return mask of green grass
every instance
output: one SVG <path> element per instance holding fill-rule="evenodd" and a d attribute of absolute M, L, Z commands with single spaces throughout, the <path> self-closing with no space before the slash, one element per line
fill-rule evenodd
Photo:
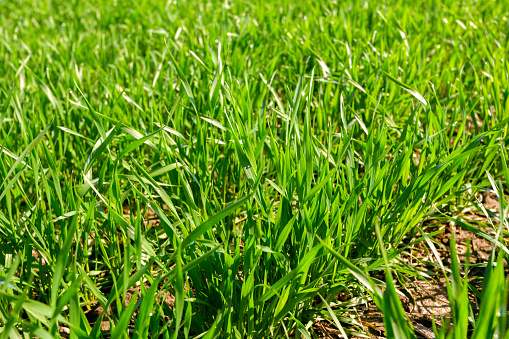
<path fill-rule="evenodd" d="M 508 55 L 509 3 L 504 1 L 363 1 L 160 1 L 0 0 L 0 338 L 59 337 L 59 327 L 70 328 L 70 338 L 200 338 L 259 338 L 299 336 L 317 338 L 311 324 L 325 318 L 346 335 L 365 333 L 355 312 L 371 299 L 384 311 L 387 335 L 400 338 L 413 336 L 396 291 L 411 279 L 431 279 L 435 272 L 419 264 L 423 259 L 408 260 L 413 244 L 422 243 L 435 254 L 431 221 L 441 224 L 452 222 L 496 243 L 487 270 L 478 322 L 473 319 L 468 299 L 468 267 L 441 267 L 452 278 L 449 285 L 454 329 L 436 329 L 438 335 L 465 339 L 469 325 L 477 338 L 506 335 L 507 293 L 502 261 L 507 258 L 508 219 L 509 69 Z M 500 213 L 486 212 L 496 236 L 462 218 L 465 209 L 483 210 L 476 198 L 483 189 L 499 192 Z M 108 310 L 91 324 L 85 313 L 98 306 Z M 126 302 L 129 289 L 138 289 L 143 297 Z M 175 300 L 170 306 L 159 296 L 168 292 Z M 351 295 L 347 302 L 335 299 L 340 292 Z M 110 331 L 101 331 L 101 320 L 110 322 Z M 384 270 L 386 282 L 373 277 Z"/>

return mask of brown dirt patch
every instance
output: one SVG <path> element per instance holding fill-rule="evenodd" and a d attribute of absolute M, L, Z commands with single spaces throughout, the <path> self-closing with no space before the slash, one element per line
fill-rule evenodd
<path fill-rule="evenodd" d="M 433 268 L 425 263 L 421 263 L 424 268 L 428 269 L 431 274 L 435 271 L 436 280 L 424 281 L 412 278 L 412 283 L 406 287 L 414 299 L 412 303 L 408 298 L 402 297 L 401 300 L 407 314 L 412 322 L 417 337 L 430 339 L 435 337 L 432 330 L 433 317 L 438 327 L 442 325 L 441 318 L 448 319 L 451 313 L 447 290 L 446 281 L 440 269 Z M 431 232 L 441 229 L 445 230 L 434 237 L 436 248 L 444 265 L 450 269 L 452 258 L 450 248 L 452 233 L 454 233 L 456 244 L 456 248 L 460 263 L 461 270 L 467 258 L 467 247 L 470 243 L 470 264 L 478 264 L 487 263 L 494 245 L 489 241 L 450 222 L 450 225 L 441 225 L 433 224 Z M 373 303 L 360 314 L 365 330 L 374 338 L 385 338 L 386 334 L 384 330 L 383 315 Z M 431 250 L 426 251 L 423 246 L 427 246 L 424 242 L 417 245 L 415 249 L 417 259 L 438 264 Z M 494 193 L 486 192 L 483 196 L 483 206 L 495 214 L 499 207 L 498 199 Z M 468 281 L 480 290 L 484 273 L 484 268 L 478 267 L 470 267 L 469 276 L 474 277 Z M 478 305 L 475 294 L 469 291 L 470 299 L 474 308 Z M 476 217 L 483 218 L 484 224 L 488 219 L 476 212 Z M 489 234 L 495 233 L 492 229 L 482 229 Z M 475 308 L 474 313 L 479 312 Z"/>
<path fill-rule="evenodd" d="M 112 314 L 117 314 L 117 308 L 116 303 L 114 303 L 108 309 L 106 313 L 101 305 L 97 304 L 91 309 L 84 312 L 89 322 L 90 326 L 94 326 L 97 321 L 102 317 L 101 326 L 101 332 L 105 332 L 108 333 L 111 329 L 110 321 L 108 320 L 108 316 L 112 316 Z M 164 302 L 173 310 L 175 299 L 172 293 L 164 290 L 160 291 L 156 297 L 156 303 L 160 303 Z M 136 301 L 140 298 L 141 294 L 141 287 L 132 287 L 127 290 L 124 303 L 124 307 L 127 307 L 134 297 Z M 134 328 L 134 321 L 136 317 L 133 316 L 129 325 L 130 328 Z M 150 286 L 146 286 L 147 290 Z M 136 311 L 135 315 L 138 313 Z"/>

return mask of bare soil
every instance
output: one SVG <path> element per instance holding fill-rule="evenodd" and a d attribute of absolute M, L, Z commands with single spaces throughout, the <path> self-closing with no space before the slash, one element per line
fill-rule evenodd
<path fill-rule="evenodd" d="M 413 278 L 412 284 L 406 287 L 415 300 L 403 297 L 401 299 L 403 306 L 414 328 L 417 338 L 434 339 L 433 320 L 438 328 L 442 326 L 444 321 L 448 321 L 451 313 L 447 290 L 446 279 L 441 271 L 435 269 L 436 273 L 435 279 L 431 281 L 424 281 Z M 456 248 L 461 266 L 466 263 L 468 243 L 470 247 L 469 263 L 475 265 L 469 269 L 469 283 L 480 291 L 481 290 L 485 268 L 476 266 L 475 264 L 487 263 L 493 249 L 493 243 L 479 236 L 452 223 L 446 225 L 433 225 L 431 232 L 440 229 L 444 231 L 434 237 L 436 248 L 445 267 L 450 268 L 451 262 L 450 242 L 453 232 L 456 240 Z M 363 309 L 360 315 L 360 319 L 365 331 L 373 338 L 380 339 L 386 338 L 383 320 L 383 315 L 372 302 L 367 308 Z M 497 216 L 499 215 L 499 202 L 497 196 L 491 192 L 485 192 L 482 196 L 482 203 L 485 209 Z M 320 338 L 339 338 L 338 332 L 332 324 L 320 321 L 315 328 L 320 334 Z M 431 252 L 424 249 L 425 243 L 418 244 L 414 250 L 414 255 L 421 260 L 437 263 L 436 259 Z M 486 216 L 481 210 L 464 215 L 467 219 L 474 220 L 480 225 L 485 225 L 489 224 Z M 474 312 L 478 312 L 479 302 L 474 293 L 469 292 L 469 296 Z M 491 229 L 485 227 L 484 232 L 492 234 L 496 233 Z M 506 274 L 509 274 L 509 268 L 506 268 Z"/>

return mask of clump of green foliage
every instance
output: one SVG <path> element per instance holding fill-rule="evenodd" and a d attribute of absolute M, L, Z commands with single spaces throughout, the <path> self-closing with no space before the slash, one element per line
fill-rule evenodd
<path fill-rule="evenodd" d="M 432 248 L 432 237 L 441 230 L 426 230 L 427 221 L 456 223 L 497 244 L 500 258 L 491 272 L 481 302 L 491 297 L 501 301 L 481 309 L 482 323 L 468 319 L 467 282 L 458 267 L 452 266 L 451 296 L 459 330 L 437 329 L 464 338 L 466 318 L 479 334 L 502 333 L 505 316 L 502 259 L 507 256 L 507 209 L 509 92 L 508 57 L 509 3 L 505 1 L 370 1 L 160 1 L 0 0 L 0 338 L 59 337 L 61 328 L 68 328 L 71 338 L 123 337 L 146 338 L 220 338 L 317 337 L 312 325 L 318 318 L 330 321 L 345 335 L 362 335 L 362 324 L 352 314 L 372 299 L 386 312 L 386 331 L 397 337 L 412 336 L 394 290 L 411 278 L 428 279 L 434 272 L 407 260 L 409 247 L 421 242 Z M 462 211 L 476 201 L 476 195 L 485 187 L 499 193 L 501 207 L 494 227 L 497 237 L 462 220 Z M 388 275 L 385 283 L 372 277 L 382 269 Z M 345 301 L 335 299 L 341 293 L 351 296 Z M 108 332 L 101 329 L 102 322 L 109 322 Z M 135 290 L 141 298 L 127 298 Z"/>

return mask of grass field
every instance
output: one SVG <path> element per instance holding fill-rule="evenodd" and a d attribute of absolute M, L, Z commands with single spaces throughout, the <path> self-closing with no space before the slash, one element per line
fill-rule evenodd
<path fill-rule="evenodd" d="M 437 282 L 447 276 L 451 318 L 429 328 L 437 338 L 508 338 L 506 264 L 508 255 L 509 61 L 509 1 L 412 1 L 260 1 L 164 1 L 0 0 L 0 338 L 268 338 L 371 337 L 363 320 L 363 308 L 370 303 L 382 310 L 385 338 L 412 338 L 419 336 L 400 299 L 409 296 L 409 287 L 417 281 Z M 488 260 L 472 265 L 458 259 L 453 235 L 447 248 L 434 237 L 461 228 L 494 245 Z M 496 211 L 483 207 L 482 194 L 489 194 L 499 201 Z M 483 272 L 482 289 L 471 285 L 472 267 Z M 314 326 L 320 322 L 333 329 L 327 333 Z M 451 253 L 449 262 L 440 257 L 445 247 Z M 482 217 L 477 223 L 467 217 L 473 213 Z"/>

